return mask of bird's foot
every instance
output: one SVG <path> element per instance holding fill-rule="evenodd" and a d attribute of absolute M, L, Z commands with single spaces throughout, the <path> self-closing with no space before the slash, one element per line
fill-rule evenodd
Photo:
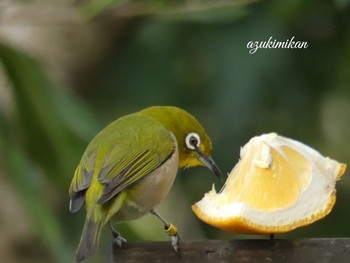
<path fill-rule="evenodd" d="M 171 243 L 173 248 L 175 252 L 178 252 L 179 250 L 179 242 L 180 238 L 179 235 L 174 235 L 176 236 L 171 236 Z"/>
<path fill-rule="evenodd" d="M 179 245 L 180 237 L 176 227 L 172 224 L 170 224 L 165 226 L 165 231 L 171 238 L 171 244 L 176 253 L 179 249 Z"/>
<path fill-rule="evenodd" d="M 109 225 L 114 239 L 113 242 L 113 243 L 120 247 L 122 246 L 122 244 L 127 242 L 127 240 L 123 238 L 119 232 L 114 228 L 110 222 L 109 221 Z"/>
<path fill-rule="evenodd" d="M 177 251 L 178 253 L 179 247 L 180 236 L 179 234 L 176 227 L 173 224 L 169 223 L 153 209 L 149 212 L 154 215 L 162 222 L 163 222 L 165 231 L 171 238 L 171 242 L 172 246 L 176 253 Z"/>
<path fill-rule="evenodd" d="M 120 247 L 122 247 L 122 244 L 127 242 L 128 241 L 119 234 L 118 236 L 114 236 L 114 238 L 113 243 Z"/>

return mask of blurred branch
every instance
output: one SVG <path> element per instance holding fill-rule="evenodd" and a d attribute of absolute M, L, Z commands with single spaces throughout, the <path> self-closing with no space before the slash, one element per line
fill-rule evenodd
<path fill-rule="evenodd" d="M 75 24 L 79 22 L 79 9 L 74 7 L 64 6 L 48 6 L 28 4 L 12 4 L 4 7 L 0 12 L 0 26 L 12 26 L 16 25 L 37 26 L 50 26 L 71 23 Z"/>
<path fill-rule="evenodd" d="M 213 0 L 209 1 L 182 1 L 175 4 L 170 0 L 171 4 L 158 3 L 163 1 L 107 1 L 106 6 L 102 6 L 96 5 L 96 10 L 91 10 L 99 0 L 94 0 L 82 7 L 63 5 L 51 5 L 19 4 L 13 4 L 5 6 L 0 11 L 0 26 L 11 26 L 15 25 L 36 26 L 55 26 L 65 24 L 78 24 L 84 21 L 86 17 L 91 18 L 108 9 L 108 16 L 114 18 L 126 18 L 151 15 L 169 16 L 180 15 L 186 13 L 196 13 L 205 12 L 216 9 L 239 7 L 259 0 L 227 0 L 217 1 Z M 116 5 L 112 2 L 121 2 Z"/>
<path fill-rule="evenodd" d="M 170 8 L 165 8 L 158 11 L 157 14 L 166 15 L 171 15 L 184 13 L 188 13 L 201 12 L 208 11 L 214 9 L 228 8 L 236 7 L 248 4 L 259 1 L 260 0 L 231 0 L 217 1 L 214 0 L 210 1 L 184 1 L 188 4 L 180 5 Z"/>

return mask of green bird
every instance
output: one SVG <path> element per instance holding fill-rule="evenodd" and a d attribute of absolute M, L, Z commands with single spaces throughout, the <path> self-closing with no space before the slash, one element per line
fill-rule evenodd
<path fill-rule="evenodd" d="M 112 231 L 115 243 L 120 246 L 126 241 L 113 227 L 109 221 L 118 223 L 140 218 L 149 213 L 153 214 L 161 220 L 165 227 L 166 232 L 170 235 L 173 248 L 178 251 L 179 235 L 175 226 L 169 223 L 158 214 L 154 209 L 168 194 L 174 182 L 179 167 L 207 166 L 216 176 L 220 177 L 221 172 L 211 157 L 212 145 L 211 140 L 199 122 L 189 113 L 179 108 L 170 106 L 154 106 L 120 118 L 111 123 L 96 135 L 88 145 L 75 172 L 69 191 L 70 199 L 69 209 L 73 214 L 84 206 L 86 210 L 86 219 L 78 248 L 76 252 L 76 261 L 80 262 L 93 255 L 97 248 L 102 227 L 108 223 Z"/>

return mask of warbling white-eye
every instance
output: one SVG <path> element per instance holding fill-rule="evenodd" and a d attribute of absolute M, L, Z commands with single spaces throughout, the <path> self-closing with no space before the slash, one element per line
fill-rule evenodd
<path fill-rule="evenodd" d="M 69 211 L 75 213 L 84 205 L 86 210 L 86 218 L 80 242 L 76 254 L 76 261 L 81 262 L 94 253 L 98 244 L 101 230 L 105 224 L 109 224 L 114 237 L 114 242 L 120 246 L 126 240 L 112 227 L 110 220 L 117 223 L 139 218 L 148 213 L 152 213 L 161 220 L 165 227 L 166 232 L 170 235 L 173 247 L 177 252 L 179 240 L 179 236 L 176 227 L 162 218 L 154 209 L 168 194 L 172 186 L 179 167 L 207 166 L 216 176 L 220 177 L 220 170 L 211 158 L 212 144 L 209 137 L 199 122 L 191 115 L 180 108 L 168 106 L 154 106 L 120 118 L 110 124 L 96 135 L 88 145 L 76 170 L 69 189 L 70 199 Z"/>

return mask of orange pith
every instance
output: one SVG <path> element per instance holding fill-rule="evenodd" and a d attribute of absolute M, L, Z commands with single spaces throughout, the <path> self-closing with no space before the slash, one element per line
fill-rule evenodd
<path fill-rule="evenodd" d="M 242 217 L 224 218 L 216 218 L 210 217 L 202 212 L 196 205 L 192 205 L 192 209 L 196 216 L 204 222 L 214 227 L 216 227 L 226 231 L 237 233 L 246 234 L 272 234 L 285 233 L 295 229 L 302 226 L 306 226 L 311 224 L 316 221 L 324 217 L 331 212 L 336 200 L 336 193 L 332 194 L 328 204 L 326 205 L 325 209 L 321 210 L 314 214 L 311 214 L 309 217 L 300 219 L 296 221 L 291 224 L 281 225 L 272 225 L 270 226 L 257 224 L 247 219 Z"/>

